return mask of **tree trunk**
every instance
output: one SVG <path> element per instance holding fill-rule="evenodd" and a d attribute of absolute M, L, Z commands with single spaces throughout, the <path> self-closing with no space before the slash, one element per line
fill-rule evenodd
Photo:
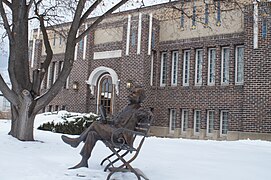
<path fill-rule="evenodd" d="M 33 101 L 29 92 L 30 91 L 24 90 L 22 94 L 23 95 L 21 100 L 19 109 L 13 106 L 12 109 L 12 119 L 11 130 L 9 134 L 18 139 L 24 141 L 32 141 L 34 140 L 33 133 L 34 121 L 36 114 L 30 113 L 30 106 L 33 102 Z"/>

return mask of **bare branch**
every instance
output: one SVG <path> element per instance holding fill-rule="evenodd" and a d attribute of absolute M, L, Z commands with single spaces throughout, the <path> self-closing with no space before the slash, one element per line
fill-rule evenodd
<path fill-rule="evenodd" d="M 89 9 L 85 12 L 80 21 L 79 27 L 80 26 L 85 22 L 86 18 L 87 19 L 91 12 L 93 12 L 96 8 L 102 1 L 103 0 L 96 0 Z"/>
<path fill-rule="evenodd" d="M 7 1 L 9 0 L 3 0 L 3 4 L 4 2 L 11 10 L 12 6 L 11 2 Z"/>
<path fill-rule="evenodd" d="M 3 20 L 4 24 L 4 27 L 8 35 L 8 36 L 10 43 L 10 44 L 14 43 L 14 41 L 10 27 L 6 14 L 5 10 L 3 6 L 3 0 L 0 0 L 0 10 L 1 16 Z"/>
<path fill-rule="evenodd" d="M 18 106 L 19 102 L 18 98 L 17 100 L 17 95 L 11 90 L 9 88 L 5 82 L 1 74 L 0 75 L 0 84 L 1 90 L 4 95 L 14 106 Z"/>
<path fill-rule="evenodd" d="M 129 0 L 121 0 L 121 1 L 106 12 L 101 16 L 98 17 L 84 32 L 76 38 L 76 42 L 78 42 L 85 36 L 94 28 L 106 17 L 111 14 L 120 7 L 128 1 Z M 80 23 L 82 23 L 84 22 L 81 22 L 82 18 L 81 18 Z"/>

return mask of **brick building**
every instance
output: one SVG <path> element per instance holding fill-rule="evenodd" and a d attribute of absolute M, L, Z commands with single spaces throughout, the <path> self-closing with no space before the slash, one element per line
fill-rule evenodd
<path fill-rule="evenodd" d="M 62 90 L 44 111 L 53 111 L 63 109 L 70 111 L 98 113 L 98 105 L 105 104 L 108 114 L 114 114 L 127 104 L 127 83 L 132 81 L 144 86 L 148 96 L 143 106 L 153 109 L 155 121 L 150 132 L 158 136 L 203 139 L 233 140 L 249 138 L 271 140 L 270 80 L 271 56 L 270 46 L 271 42 L 271 6 L 271 2 L 247 3 L 240 9 L 239 5 L 227 5 L 219 1 L 212 1 L 208 4 L 201 1 L 178 1 L 144 8 L 116 13 L 106 19 L 92 32 L 87 35 L 76 47 L 74 67 Z M 44 91 L 51 86 L 61 69 L 65 44 L 63 38 L 52 32 L 50 36 L 54 54 L 53 61 L 43 85 Z M 38 67 L 44 59 L 44 49 L 39 31 L 35 29 L 32 40 L 31 61 L 31 67 Z M 66 27 L 66 23 L 57 27 Z M 90 24 L 93 19 L 88 19 Z"/>

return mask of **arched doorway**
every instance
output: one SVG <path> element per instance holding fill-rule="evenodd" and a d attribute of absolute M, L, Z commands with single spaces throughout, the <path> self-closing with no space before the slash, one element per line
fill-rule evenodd
<path fill-rule="evenodd" d="M 105 108 L 107 115 L 112 115 L 113 109 L 113 100 L 114 96 L 112 80 L 111 76 L 109 74 L 105 74 L 100 77 L 98 87 L 98 106 L 103 105 Z"/>

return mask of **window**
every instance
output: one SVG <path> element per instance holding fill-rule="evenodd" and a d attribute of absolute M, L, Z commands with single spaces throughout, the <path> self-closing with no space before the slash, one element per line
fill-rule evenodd
<path fill-rule="evenodd" d="M 62 35 L 60 35 L 59 38 L 59 46 L 63 45 L 62 44 Z"/>
<path fill-rule="evenodd" d="M 208 110 L 207 113 L 207 135 L 209 135 L 213 133 L 214 131 L 214 118 L 215 112 L 211 110 Z"/>
<path fill-rule="evenodd" d="M 236 47 L 235 60 L 236 63 L 235 74 L 236 72 L 235 77 L 235 83 L 238 84 L 243 84 L 244 78 L 244 47 L 242 46 L 238 46 Z"/>
<path fill-rule="evenodd" d="M 52 64 L 50 64 L 48 68 L 47 75 L 46 88 L 49 89 L 50 87 L 50 80 L 51 74 Z"/>
<path fill-rule="evenodd" d="M 53 46 L 57 45 L 56 44 L 56 34 L 54 32 L 53 42 Z"/>
<path fill-rule="evenodd" d="M 200 132 L 200 123 L 201 115 L 201 111 L 197 110 L 195 110 L 194 113 L 194 135 L 198 135 Z"/>
<path fill-rule="evenodd" d="M 57 69 L 56 62 L 53 62 L 53 66 L 52 77 L 52 84 L 56 81 L 57 75 Z"/>
<path fill-rule="evenodd" d="M 189 50 L 185 50 L 184 52 L 183 59 L 183 86 L 189 86 L 189 73 L 190 67 L 189 69 L 190 63 L 190 52 Z"/>
<path fill-rule="evenodd" d="M 161 73 L 160 82 L 160 86 L 164 86 L 166 85 L 167 73 L 167 53 L 165 52 L 164 51 L 161 55 Z"/>
<path fill-rule="evenodd" d="M 202 74 L 203 58 L 203 50 L 201 49 L 197 49 L 196 52 L 195 67 L 195 85 L 199 86 L 202 85 Z"/>
<path fill-rule="evenodd" d="M 151 54 L 151 70 L 150 74 L 151 72 L 150 77 L 150 86 L 153 86 L 153 82 L 154 70 L 154 51 L 152 51 Z"/>
<path fill-rule="evenodd" d="M 224 47 L 222 48 L 221 57 L 221 84 L 224 85 L 228 85 L 229 83 L 229 56 L 230 54 L 229 47 Z"/>
<path fill-rule="evenodd" d="M 220 120 L 220 133 L 222 136 L 227 134 L 228 128 L 228 112 L 226 111 L 221 111 Z"/>
<path fill-rule="evenodd" d="M 84 39 L 81 39 L 79 43 L 79 50 L 82 51 L 83 49 L 84 43 Z"/>
<path fill-rule="evenodd" d="M 112 107 L 113 89 L 112 79 L 109 75 L 105 75 L 103 76 L 102 76 L 99 83 L 100 83 L 99 92 L 99 105 L 103 105 L 105 109 L 107 114 L 110 115 L 112 114 Z"/>
<path fill-rule="evenodd" d="M 181 127 L 181 132 L 184 133 L 187 131 L 188 125 L 188 110 L 184 109 L 182 111 L 182 119 L 181 123 L 182 129 Z"/>
<path fill-rule="evenodd" d="M 170 109 L 170 118 L 169 131 L 170 133 L 174 133 L 174 132 L 176 125 L 176 109 Z"/>
<path fill-rule="evenodd" d="M 216 55 L 216 49 L 214 48 L 210 48 L 208 52 L 208 83 L 206 84 L 211 85 L 215 85 L 215 71 Z"/>
<path fill-rule="evenodd" d="M 178 67 L 178 51 L 173 51 L 172 54 L 172 72 L 171 83 L 174 87 L 175 86 L 177 85 L 177 81 Z"/>

